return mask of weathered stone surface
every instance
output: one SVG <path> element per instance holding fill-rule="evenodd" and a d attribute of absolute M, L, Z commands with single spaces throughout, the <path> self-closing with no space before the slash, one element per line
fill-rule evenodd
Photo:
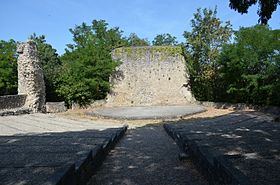
<path fill-rule="evenodd" d="M 26 95 L 8 95 L 6 96 L 0 96 L 0 110 L 5 109 L 11 109 L 20 107 L 24 106 L 26 98 Z"/>
<path fill-rule="evenodd" d="M 63 102 L 47 102 L 46 105 L 46 112 L 49 113 L 53 113 L 64 112 L 68 109 L 65 107 L 65 103 Z"/>
<path fill-rule="evenodd" d="M 18 184 L 27 185 L 47 184 L 45 185 L 65 184 L 69 185 L 73 184 L 84 184 L 102 163 L 107 153 L 126 131 L 126 127 L 111 123 L 99 123 L 83 120 L 73 120 L 64 118 L 51 114 L 42 114 L 36 113 L 36 114 L 0 117 L 0 184 L 5 185 Z"/>
<path fill-rule="evenodd" d="M 166 131 L 175 139 L 179 146 L 189 153 L 194 158 L 196 162 L 207 174 L 211 181 L 218 182 L 218 184 L 251 184 L 260 185 L 264 184 L 269 185 L 280 184 L 279 176 L 280 170 L 280 154 L 279 150 L 280 146 L 280 126 L 277 122 L 273 122 L 273 117 L 259 112 L 238 112 L 219 117 L 212 119 L 199 121 L 187 122 L 183 120 L 178 122 L 178 124 L 165 124 Z"/>
<path fill-rule="evenodd" d="M 181 54 L 181 47 L 128 47 L 126 48 L 117 48 L 112 53 L 113 58 L 122 62 L 115 72 L 112 76 L 111 81 L 113 85 L 113 89 L 107 98 L 107 106 L 119 106 L 123 105 L 128 106 L 133 105 L 161 105 L 184 104 L 195 100 L 188 87 L 187 83 L 188 75 L 186 71 L 186 67 L 184 58 Z"/>
<path fill-rule="evenodd" d="M 85 105 L 80 105 L 77 103 L 72 103 L 71 108 L 73 110 L 81 109 L 82 107 L 82 109 L 87 108 L 95 108 L 104 106 L 107 102 L 106 99 L 103 99 L 99 100 L 95 100 L 90 103 L 91 104 Z"/>
<path fill-rule="evenodd" d="M 110 152 L 100 169 L 92 178 L 88 185 L 206 185 L 208 184 L 204 177 L 198 172 L 193 163 L 189 159 L 183 162 L 178 160 L 177 157 L 179 150 L 175 144 L 166 134 L 161 126 L 149 125 L 150 126 L 140 127 L 136 129 L 130 129 L 122 140 L 116 145 L 115 149 Z"/>
<path fill-rule="evenodd" d="M 26 94 L 27 96 L 26 100 L 25 105 L 26 106 L 32 109 L 33 112 L 45 111 L 45 87 L 43 73 L 39 59 L 35 42 L 31 40 L 28 40 L 27 42 L 19 44 L 17 48 L 18 58 L 18 94 Z"/>

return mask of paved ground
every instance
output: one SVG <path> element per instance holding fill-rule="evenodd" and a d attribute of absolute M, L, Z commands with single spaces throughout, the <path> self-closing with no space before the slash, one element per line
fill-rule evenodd
<path fill-rule="evenodd" d="M 89 120 L 78 120 L 70 119 L 59 116 L 52 114 L 25 114 L 27 115 L 10 116 L 6 116 L 0 117 L 0 134 L 1 136 L 5 135 L 24 134 L 55 132 L 80 131 L 89 129 L 102 130 L 109 128 L 114 128 L 122 126 L 122 124 L 114 123 L 114 124 L 105 121 L 101 122 L 93 122 Z"/>
<path fill-rule="evenodd" d="M 280 122 L 273 122 L 271 117 L 257 112 L 236 112 L 238 113 L 233 113 L 213 119 L 196 122 L 191 122 L 181 121 L 176 124 L 169 124 L 168 128 L 172 130 L 175 135 L 180 135 L 179 139 L 187 144 L 195 142 L 198 146 L 211 154 L 210 156 L 222 156 L 232 163 L 234 168 L 237 169 L 247 176 L 252 183 L 258 185 L 273 185 L 280 184 Z"/>
<path fill-rule="evenodd" d="M 23 184 L 54 184 L 61 175 L 74 164 L 79 165 L 89 155 L 89 151 L 94 151 L 100 144 L 104 146 L 108 143 L 109 138 L 117 132 L 119 127 L 123 125 L 123 121 L 99 120 L 85 120 L 66 118 L 49 114 L 32 114 L 28 115 L 0 117 L 0 185 Z M 180 139 L 194 141 L 216 155 L 222 155 L 251 180 L 256 185 L 266 184 L 271 185 L 280 184 L 280 123 L 271 121 L 271 117 L 257 112 L 236 112 L 212 119 L 209 118 L 208 112 L 199 114 L 203 120 L 197 121 L 195 117 L 191 117 L 192 121 L 184 120 L 168 124 L 179 134 L 184 136 Z M 134 129 L 129 130 L 125 137 L 110 154 L 98 173 L 92 178 L 89 184 L 122 184 L 126 185 L 149 184 L 208 184 L 190 160 L 182 162 L 178 160 L 178 147 L 167 135 L 163 130 L 162 126 L 150 125 L 139 124 L 134 125 L 131 119 L 131 125 Z"/>
<path fill-rule="evenodd" d="M 162 126 L 151 126 L 147 126 L 128 130 L 126 136 L 116 145 L 115 149 L 110 152 L 97 174 L 93 177 L 89 183 L 89 185 L 147 185 L 155 184 L 166 185 L 186 185 L 184 184 L 193 185 L 191 184 L 200 185 L 204 185 L 208 184 L 196 169 L 191 161 L 179 161 L 178 158 L 179 150 L 177 146 L 169 136 L 165 132 Z"/>
<path fill-rule="evenodd" d="M 197 113 L 207 111 L 204 107 L 196 105 L 186 105 L 182 106 L 151 106 L 119 107 L 114 107 L 112 108 L 108 107 L 98 109 L 92 112 L 88 112 L 87 114 L 91 115 L 104 117 L 108 118 L 123 119 L 135 120 L 154 119 L 165 119 L 178 118 Z"/>
<path fill-rule="evenodd" d="M 103 122 L 102 124 L 95 124 L 91 121 L 76 121 L 48 114 L 29 114 L 31 115 L 11 116 L 0 117 L 0 185 L 9 185 L 18 184 L 22 185 L 27 184 L 55 184 L 64 173 L 74 165 L 78 166 L 88 157 L 89 153 L 101 145 L 104 146 L 115 137 L 115 135 L 119 130 L 120 124 L 112 124 Z"/>

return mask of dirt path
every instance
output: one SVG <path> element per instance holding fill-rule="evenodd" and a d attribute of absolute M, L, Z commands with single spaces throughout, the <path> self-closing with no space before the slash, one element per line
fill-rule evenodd
<path fill-rule="evenodd" d="M 203 185 L 208 184 L 206 181 L 195 168 L 191 161 L 179 161 L 178 156 L 179 150 L 177 146 L 170 137 L 166 134 L 161 125 L 156 126 L 147 126 L 134 129 L 128 130 L 125 136 L 110 153 L 100 169 L 95 176 L 93 176 L 88 185 L 168 185 Z"/>

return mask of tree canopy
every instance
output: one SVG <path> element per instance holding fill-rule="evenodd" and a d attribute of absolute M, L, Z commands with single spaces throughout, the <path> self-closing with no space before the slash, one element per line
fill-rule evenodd
<path fill-rule="evenodd" d="M 228 42 L 231 36 L 232 32 L 231 26 L 230 22 L 223 23 L 220 19 L 216 17 L 217 10 L 205 9 L 198 9 L 196 13 L 194 13 L 194 17 L 191 21 L 192 32 L 185 31 L 184 36 L 186 39 L 186 51 L 185 55 L 187 63 L 187 67 L 190 74 L 190 79 L 189 83 L 192 91 L 195 96 L 198 100 L 204 100 L 213 101 L 218 94 L 214 93 L 216 88 L 218 88 L 218 84 L 216 83 L 217 71 L 217 63 L 222 46 Z"/>
<path fill-rule="evenodd" d="M 273 12 L 276 11 L 278 5 L 280 5 L 280 0 L 230 0 L 230 2 L 229 6 L 233 9 L 237 11 L 242 14 L 244 13 L 248 13 L 248 11 L 249 7 L 258 3 L 259 5 L 258 12 L 259 18 L 259 22 L 261 22 L 263 24 L 267 24 L 269 19 L 271 18 Z"/>
<path fill-rule="evenodd" d="M 280 91 L 279 93 L 280 85 L 280 30 L 272 30 L 267 26 L 256 25 L 258 26 L 246 28 L 242 28 L 235 33 L 235 38 L 234 43 L 226 45 L 223 49 L 220 60 L 220 71 L 221 79 L 224 83 L 225 91 L 229 95 L 225 97 L 228 101 L 241 102 L 264 105 L 280 105 Z"/>
<path fill-rule="evenodd" d="M 94 20 L 90 26 L 84 23 L 70 30 L 73 36 L 73 40 L 74 44 L 69 44 L 65 54 L 61 58 L 63 64 L 62 73 L 60 79 L 60 85 L 58 89 L 59 94 L 64 97 L 64 98 L 69 105 L 74 102 L 84 105 L 95 99 L 101 99 L 105 97 L 110 88 L 109 77 L 119 62 L 112 60 L 111 55 L 112 49 L 118 47 L 126 45 L 128 41 L 122 36 L 122 32 L 118 27 L 108 28 L 108 24 L 103 20 Z"/>
<path fill-rule="evenodd" d="M 15 94 L 17 93 L 17 67 L 16 48 L 16 42 L 12 39 L 8 41 L 0 40 L 0 95 Z"/>
<path fill-rule="evenodd" d="M 213 9 L 198 9 L 191 21 L 191 31 L 186 31 L 182 34 L 186 39 L 185 43 L 178 44 L 175 37 L 168 33 L 157 35 L 151 43 L 156 46 L 177 45 L 182 46 L 187 68 L 189 75 L 189 84 L 192 92 L 197 100 L 204 101 L 222 101 L 236 103 L 242 102 L 250 104 L 267 105 L 280 105 L 280 30 L 272 30 L 268 26 L 262 25 L 246 28 L 241 28 L 233 33 L 230 22 L 222 22 L 217 16 L 217 8 Z M 64 100 L 69 107 L 73 102 L 84 106 L 94 100 L 105 98 L 111 87 L 109 80 L 110 76 L 120 62 L 112 59 L 111 52 L 114 48 L 126 46 L 150 46 L 149 40 L 138 37 L 134 32 L 127 37 L 123 36 L 123 31 L 116 27 L 110 27 L 105 20 L 93 20 L 88 26 L 85 22 L 70 29 L 74 41 L 66 47 L 64 55 L 59 56 L 53 47 L 47 43 L 44 35 L 38 36 L 34 34 L 30 36 L 37 44 L 39 58 L 42 63 L 46 87 L 47 101 Z M 17 94 L 17 59 L 16 48 L 17 42 L 13 40 L 6 41 L 0 40 L 0 95 Z M 265 3 L 265 1 L 239 1 L 232 1 L 232 7 L 239 7 L 244 14 L 250 6 L 258 2 Z M 268 20 L 270 16 L 264 16 L 262 23 Z M 273 3 L 277 5 L 278 1 L 268 1 Z"/>
<path fill-rule="evenodd" d="M 138 37 L 136 33 L 131 33 L 127 39 L 127 46 L 149 46 L 150 44 L 148 40 L 149 39 L 142 39 Z"/>
<path fill-rule="evenodd" d="M 164 34 L 160 34 L 156 36 L 152 42 L 153 45 L 156 46 L 171 46 L 169 45 L 174 46 L 178 44 L 177 40 L 176 42 L 176 37 L 171 35 L 172 34 L 166 33 Z"/>

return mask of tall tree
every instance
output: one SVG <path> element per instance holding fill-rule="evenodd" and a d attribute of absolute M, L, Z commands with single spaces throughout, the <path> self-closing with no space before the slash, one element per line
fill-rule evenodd
<path fill-rule="evenodd" d="M 17 67 L 16 48 L 16 43 L 14 40 L 4 41 L 5 40 L 0 40 L 0 95 L 17 94 Z"/>
<path fill-rule="evenodd" d="M 220 72 L 226 88 L 228 94 L 227 99 L 236 102 L 240 102 L 258 104 L 266 104 L 280 105 L 280 51 L 280 30 L 271 30 L 268 26 L 259 25 L 247 28 L 242 28 L 235 33 L 235 38 L 234 43 L 228 45 L 223 48 L 220 61 Z"/>
<path fill-rule="evenodd" d="M 56 50 L 49 44 L 47 43 L 44 35 L 37 36 L 34 32 L 29 38 L 30 39 L 34 40 L 37 46 L 39 59 L 42 65 L 44 76 L 45 83 L 46 87 L 46 100 L 49 101 L 57 101 L 61 99 L 58 95 L 56 91 L 57 85 L 57 80 L 60 73 L 61 67 L 61 62 L 58 55 Z"/>
<path fill-rule="evenodd" d="M 267 24 L 269 19 L 271 18 L 273 12 L 276 11 L 278 5 L 280 5 L 280 0 L 230 0 L 230 2 L 229 6 L 233 9 L 237 11 L 242 14 L 244 13 L 248 13 L 248 11 L 249 7 L 253 5 L 258 3 L 259 5 L 258 12 L 259 18 L 259 22 L 261 22 L 263 24 Z"/>
<path fill-rule="evenodd" d="M 193 93 L 198 100 L 204 100 L 213 101 L 219 95 L 213 92 L 218 88 L 219 84 L 217 81 L 217 63 L 220 52 L 223 45 L 228 42 L 231 36 L 232 32 L 231 26 L 230 22 L 223 23 L 220 19 L 216 17 L 217 11 L 215 7 L 215 10 L 207 9 L 198 9 L 196 13 L 194 13 L 194 17 L 191 21 L 192 31 L 190 32 L 185 31 L 183 35 L 186 39 L 186 49 L 185 58 L 186 56 L 188 70 L 190 74 L 190 80 L 189 82 Z"/>
<path fill-rule="evenodd" d="M 142 39 L 138 37 L 136 33 L 131 33 L 127 39 L 128 44 L 126 45 L 131 46 L 149 46 L 150 44 L 148 40 L 146 39 Z"/>
<path fill-rule="evenodd" d="M 164 34 L 160 34 L 156 36 L 152 42 L 153 45 L 156 46 L 169 46 L 167 45 L 171 46 L 170 45 L 174 46 L 178 44 L 177 40 L 176 42 L 176 37 L 171 35 L 172 34 L 166 33 Z"/>
<path fill-rule="evenodd" d="M 74 102 L 84 105 L 95 99 L 101 99 L 105 97 L 110 88 L 109 77 L 119 62 L 112 60 L 111 55 L 111 49 L 126 45 L 128 41 L 122 36 L 122 32 L 118 27 L 108 28 L 108 24 L 103 20 L 93 20 L 91 26 L 84 23 L 69 30 L 73 35 L 73 40 L 74 44 L 69 44 L 65 54 L 62 57 L 63 67 L 62 74 L 60 78 L 60 86 L 58 91 L 65 99 L 69 106 Z"/>

